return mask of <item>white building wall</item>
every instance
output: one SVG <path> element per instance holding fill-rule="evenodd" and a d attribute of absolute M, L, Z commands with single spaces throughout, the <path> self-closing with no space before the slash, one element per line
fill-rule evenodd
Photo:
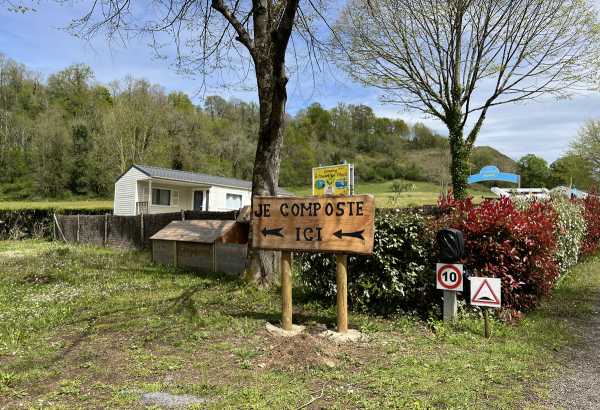
<path fill-rule="evenodd" d="M 151 203 L 151 196 L 148 197 L 148 213 L 154 214 L 163 213 L 178 212 L 181 210 L 188 210 L 192 209 L 192 193 L 194 188 L 167 184 L 169 183 L 163 181 L 159 182 L 153 180 L 151 185 L 153 189 L 164 189 L 171 190 L 171 203 L 169 206 L 163 205 L 155 205 Z M 178 195 L 178 202 L 177 198 Z"/>
<path fill-rule="evenodd" d="M 209 200 L 209 211 L 223 211 L 236 210 L 238 209 L 228 208 L 226 202 L 227 194 L 236 194 L 242 196 L 242 207 L 251 205 L 251 191 L 244 189 L 234 188 L 215 186 L 210 187 Z"/>
<path fill-rule="evenodd" d="M 115 183 L 114 200 L 113 211 L 114 215 L 136 215 L 137 188 L 137 181 L 148 177 L 146 175 L 135 168 L 131 168 L 118 180 Z"/>
<path fill-rule="evenodd" d="M 193 209 L 193 190 L 205 190 L 204 200 L 206 201 L 206 191 L 208 191 L 208 211 L 221 211 L 238 210 L 227 206 L 227 194 L 242 195 L 242 206 L 249 206 L 251 202 L 251 191 L 246 189 L 215 186 L 210 187 L 199 185 L 197 187 L 177 185 L 172 185 L 163 180 L 158 181 L 155 179 L 150 183 L 148 176 L 135 168 L 131 168 L 115 183 L 114 210 L 114 215 L 136 215 L 136 202 L 148 202 L 148 213 L 153 214 L 175 212 Z M 151 192 L 154 188 L 171 190 L 171 206 L 152 205 Z M 179 201 L 176 201 L 174 191 L 178 192 Z"/>

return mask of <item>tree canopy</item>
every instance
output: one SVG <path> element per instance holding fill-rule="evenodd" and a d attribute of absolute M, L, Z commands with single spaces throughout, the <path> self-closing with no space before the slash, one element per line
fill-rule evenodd
<path fill-rule="evenodd" d="M 547 94 L 560 96 L 574 92 L 578 86 L 593 83 L 596 75 L 599 42 L 595 6 L 591 0 L 520 0 L 508 1 L 486 0 L 350 0 L 338 22 L 334 41 L 337 46 L 336 56 L 340 65 L 353 78 L 362 83 L 379 88 L 385 101 L 401 104 L 440 119 L 448 128 L 452 160 L 451 168 L 455 195 L 464 197 L 468 170 L 469 155 L 489 109 L 498 105 L 531 99 Z"/>
<path fill-rule="evenodd" d="M 252 178 L 253 156 L 256 149 L 259 109 L 257 104 L 214 96 L 205 97 L 202 106 L 196 106 L 187 94 L 177 91 L 167 93 L 161 86 L 130 77 L 105 85 L 97 82 L 91 69 L 83 65 L 74 65 L 49 76 L 47 81 L 25 67 L 5 57 L 0 57 L 0 170 L 0 197 L 61 197 L 76 195 L 107 197 L 112 195 L 114 179 L 133 163 L 143 163 L 246 179 Z M 428 173 L 423 161 L 408 159 L 406 154 L 437 146 L 441 150 L 447 149 L 447 139 L 421 124 L 411 125 L 400 119 L 378 117 L 369 106 L 340 104 L 330 109 L 313 104 L 287 118 L 286 139 L 282 147 L 281 182 L 283 186 L 310 186 L 311 168 L 320 164 L 333 164 L 345 160 L 356 163 L 357 180 L 362 181 L 380 181 L 395 178 L 425 179 L 438 182 L 437 174 Z"/>

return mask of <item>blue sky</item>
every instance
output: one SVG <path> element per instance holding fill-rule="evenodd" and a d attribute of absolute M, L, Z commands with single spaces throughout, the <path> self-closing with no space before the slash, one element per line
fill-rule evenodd
<path fill-rule="evenodd" d="M 60 28 L 66 26 L 72 17 L 81 15 L 84 9 L 81 2 L 60 4 L 52 3 L 39 4 L 37 11 L 22 15 L 0 9 L 0 52 L 24 64 L 44 77 L 75 63 L 85 63 L 93 68 L 98 82 L 105 83 L 130 75 L 162 85 L 167 91 L 181 90 L 193 95 L 196 103 L 201 103 L 200 80 L 177 74 L 168 60 L 155 59 L 146 39 L 133 39 L 125 45 L 118 43 L 108 44 L 104 37 L 99 36 L 90 43 L 75 38 Z M 552 162 L 564 152 L 582 124 L 585 120 L 600 118 L 600 92 L 558 101 L 551 98 L 525 104 L 515 104 L 497 107 L 489 112 L 476 145 L 489 145 L 516 159 L 528 153 L 535 153 Z M 420 121 L 445 134 L 444 126 L 438 121 L 425 117 L 421 113 L 406 111 L 400 106 L 386 105 L 379 102 L 377 90 L 353 83 L 330 64 L 314 81 L 310 73 L 303 71 L 292 76 L 288 89 L 288 112 L 293 113 L 315 101 L 330 109 L 339 102 L 370 105 L 378 115 L 401 118 L 412 123 Z M 208 89 L 205 93 L 238 98 L 248 101 L 256 99 L 256 92 L 247 85 L 225 89 L 214 87 Z M 220 83 L 217 79 L 208 78 L 209 85 Z"/>

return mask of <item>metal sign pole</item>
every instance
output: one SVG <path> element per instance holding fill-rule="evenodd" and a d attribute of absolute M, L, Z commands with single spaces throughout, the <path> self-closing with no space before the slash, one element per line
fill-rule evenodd
<path fill-rule="evenodd" d="M 488 308 L 483 307 L 484 313 L 484 334 L 485 338 L 489 338 L 490 336 L 490 330 L 488 312 Z"/>
<path fill-rule="evenodd" d="M 457 299 L 456 292 L 452 291 L 444 290 L 443 293 L 443 298 L 444 302 L 443 309 L 443 319 L 446 324 L 452 322 L 456 319 L 457 313 Z"/>

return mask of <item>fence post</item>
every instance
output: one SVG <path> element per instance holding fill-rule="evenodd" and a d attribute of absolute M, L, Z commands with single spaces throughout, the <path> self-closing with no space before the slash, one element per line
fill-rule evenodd
<path fill-rule="evenodd" d="M 104 234 L 103 243 L 105 247 L 107 246 L 108 232 L 108 214 L 105 214 L 104 217 Z"/>
<path fill-rule="evenodd" d="M 79 242 L 80 242 L 80 216 L 78 213 L 77 218 L 77 224 L 76 241 Z"/>
<path fill-rule="evenodd" d="M 181 220 L 184 221 L 185 221 L 185 212 L 182 208 L 181 210 Z"/>
<path fill-rule="evenodd" d="M 144 249 L 145 238 L 144 235 L 144 213 L 141 213 L 140 216 L 140 227 L 141 245 L 141 249 Z"/>
<path fill-rule="evenodd" d="M 53 241 L 56 241 L 57 237 L 56 232 L 56 218 L 54 213 L 53 218 Z"/>
<path fill-rule="evenodd" d="M 53 215 L 56 226 L 62 238 L 65 243 L 67 242 L 66 238 L 59 223 L 58 219 L 56 215 L 56 213 L 53 214 Z"/>

